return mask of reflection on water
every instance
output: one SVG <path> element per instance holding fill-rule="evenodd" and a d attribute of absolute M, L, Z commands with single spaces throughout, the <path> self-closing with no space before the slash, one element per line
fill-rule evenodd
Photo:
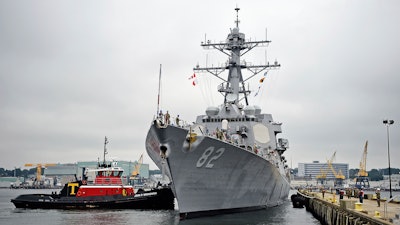
<path fill-rule="evenodd" d="M 318 220 L 317 220 L 308 212 L 304 208 L 300 209 L 292 207 L 291 202 L 287 201 L 283 205 L 266 209 L 249 212 L 230 214 L 201 218 L 180 221 L 179 225 L 210 224 L 251 224 L 255 224 L 259 225 L 264 224 L 274 224 L 278 225 L 285 224 L 320 224 Z"/>
<path fill-rule="evenodd" d="M 50 193 L 55 190 L 20 190 L 0 189 L 0 224 L 4 225 L 15 224 L 45 225 L 49 224 L 70 225 L 109 225 L 136 224 L 151 225 L 155 224 L 170 225 L 221 224 L 239 224 L 275 224 L 279 225 L 286 224 L 320 224 L 313 216 L 304 209 L 299 209 L 293 208 L 289 200 L 280 206 L 256 211 L 240 213 L 222 215 L 184 220 L 180 221 L 178 212 L 173 210 L 98 210 L 94 209 L 86 210 L 51 210 L 29 209 L 16 209 L 9 199 L 14 198 L 21 194 L 34 193 Z"/>
<path fill-rule="evenodd" d="M 62 219 L 59 224 L 71 225 L 69 224 L 78 225 L 85 224 L 94 225 L 108 225 L 139 224 L 163 224 L 167 225 L 172 224 L 178 224 L 179 219 L 175 211 L 171 210 L 162 210 L 158 211 L 148 210 L 103 210 L 75 211 L 72 213 L 70 212 L 66 213 L 65 210 L 60 210 Z M 81 222 L 85 221 L 85 223 Z"/>

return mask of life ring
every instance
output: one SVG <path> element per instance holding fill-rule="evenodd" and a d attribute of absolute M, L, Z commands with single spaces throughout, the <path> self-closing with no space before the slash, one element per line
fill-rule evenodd
<path fill-rule="evenodd" d="M 81 191 L 78 191 L 77 194 L 77 196 L 81 196 L 82 192 L 81 194 Z"/>
<path fill-rule="evenodd" d="M 122 196 L 126 196 L 127 194 L 127 193 L 126 189 L 123 189 L 122 192 Z"/>
<path fill-rule="evenodd" d="M 87 184 L 87 181 L 86 180 L 82 180 L 82 184 L 85 185 Z"/>

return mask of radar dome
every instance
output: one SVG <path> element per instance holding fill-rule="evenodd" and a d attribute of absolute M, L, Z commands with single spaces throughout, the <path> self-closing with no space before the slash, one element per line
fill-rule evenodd
<path fill-rule="evenodd" d="M 261 107 L 256 105 L 254 106 L 255 110 L 255 115 L 259 115 L 261 112 Z"/>
<path fill-rule="evenodd" d="M 207 116 L 209 116 L 209 117 L 217 115 L 219 112 L 219 108 L 214 106 L 211 106 L 207 108 L 206 111 Z"/>
<path fill-rule="evenodd" d="M 245 115 L 249 116 L 253 116 L 255 113 L 255 108 L 256 107 L 252 106 L 249 105 L 244 108 Z"/>

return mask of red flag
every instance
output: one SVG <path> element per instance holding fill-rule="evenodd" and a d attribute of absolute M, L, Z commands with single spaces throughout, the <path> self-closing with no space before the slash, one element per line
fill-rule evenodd
<path fill-rule="evenodd" d="M 191 79 L 195 79 L 196 78 L 196 74 L 194 73 L 193 75 L 189 77 L 189 81 Z"/>
<path fill-rule="evenodd" d="M 189 77 L 189 80 L 193 80 L 192 83 L 193 87 L 194 86 L 197 84 L 197 80 L 195 72 L 193 75 Z"/>

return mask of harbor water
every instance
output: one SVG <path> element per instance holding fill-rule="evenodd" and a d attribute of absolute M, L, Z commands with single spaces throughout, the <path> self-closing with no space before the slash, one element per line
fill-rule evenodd
<path fill-rule="evenodd" d="M 249 225 L 256 224 L 260 225 L 267 224 L 281 225 L 286 224 L 321 224 L 312 215 L 304 209 L 299 209 L 293 208 L 289 199 L 283 205 L 267 209 L 250 212 L 239 213 L 222 215 L 184 220 L 180 221 L 178 211 L 174 210 L 73 210 L 53 210 L 31 209 L 18 209 L 9 201 L 21 194 L 45 193 L 49 194 L 54 191 L 60 190 L 44 189 L 0 189 L 0 225 L 26 224 L 35 225 L 76 225 L 80 224 L 89 225 L 103 225 L 114 224 L 112 225 L 135 224 L 147 225 L 158 224 L 166 225 L 175 224 L 185 225 L 204 224 L 236 224 L 234 225 L 247 224 Z"/>

